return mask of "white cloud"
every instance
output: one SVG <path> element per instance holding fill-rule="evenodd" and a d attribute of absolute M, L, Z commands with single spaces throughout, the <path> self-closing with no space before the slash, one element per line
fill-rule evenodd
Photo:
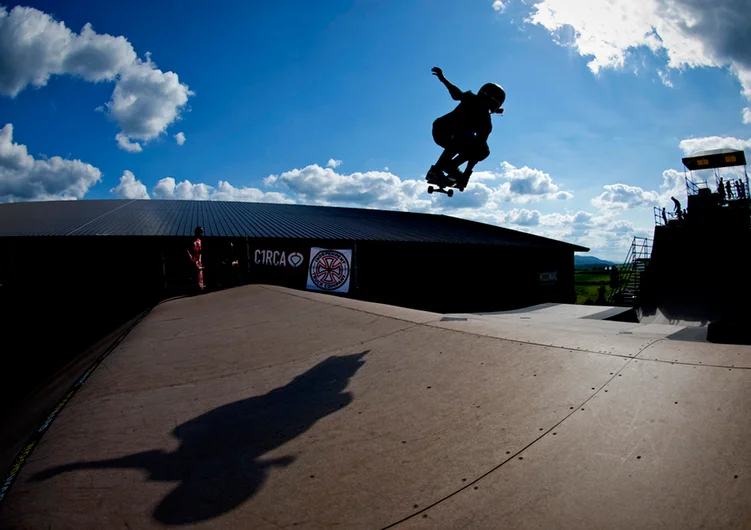
<path fill-rule="evenodd" d="M 609 232 L 625 234 L 632 234 L 635 230 L 633 225 L 631 222 L 624 220 L 618 220 L 610 223 L 606 230 Z"/>
<path fill-rule="evenodd" d="M 668 73 L 664 71 L 659 69 L 657 71 L 659 77 L 661 81 L 666 87 L 673 88 L 673 84 L 668 77 Z"/>
<path fill-rule="evenodd" d="M 698 152 L 726 148 L 740 150 L 751 149 L 751 139 L 746 140 L 730 137 L 710 136 L 712 137 L 705 137 L 685 139 L 680 142 L 679 146 L 685 155 L 689 156 Z"/>
<path fill-rule="evenodd" d="M 265 185 L 272 188 L 278 188 L 289 192 L 304 202 L 314 204 L 355 204 L 367 207 L 389 208 L 403 210 L 425 207 L 431 202 L 426 198 L 418 199 L 419 195 L 425 192 L 427 184 L 416 180 L 404 180 L 388 172 L 378 171 L 358 172 L 347 175 L 338 173 L 331 168 L 323 168 L 314 164 L 301 169 L 294 169 L 278 175 L 270 175 L 264 179 Z"/>
<path fill-rule="evenodd" d="M 509 0 L 495 0 L 492 5 L 493 9 L 494 9 L 498 12 L 502 13 L 504 12 L 506 7 L 507 7 L 507 1 Z"/>
<path fill-rule="evenodd" d="M 330 168 L 336 168 L 342 164 L 342 160 L 337 160 L 332 158 L 328 160 L 327 167 Z M 388 170 L 387 167 L 386 170 Z"/>
<path fill-rule="evenodd" d="M 560 190 L 558 186 L 553 181 L 549 174 L 537 169 L 532 169 L 526 166 L 521 168 L 517 168 L 506 162 L 501 163 L 502 171 L 501 177 L 510 180 L 508 189 L 512 197 L 528 197 L 532 200 L 545 199 L 566 200 L 574 197 L 571 193 Z"/>
<path fill-rule="evenodd" d="M 625 209 L 631 209 L 646 206 L 658 206 L 660 199 L 660 195 L 656 192 L 643 190 L 641 187 L 618 183 L 604 186 L 605 192 L 591 200 L 592 204 L 600 209 L 605 210 L 616 208 Z"/>
<path fill-rule="evenodd" d="M 518 168 L 507 162 L 502 162 L 500 172 L 484 171 L 473 173 L 467 191 L 474 187 L 484 187 L 490 196 L 489 200 L 496 202 L 509 202 L 526 203 L 544 200 L 567 200 L 572 198 L 573 194 L 563 190 L 555 183 L 550 175 L 540 170 L 527 167 Z"/>
<path fill-rule="evenodd" d="M 149 53 L 145 53 L 146 61 L 139 59 L 131 44 L 123 37 L 95 33 L 90 24 L 86 24 L 78 35 L 49 15 L 34 8 L 16 7 L 9 12 L 0 6 L 0 93 L 13 98 L 28 86 L 44 87 L 51 77 L 66 75 L 77 76 L 91 82 L 115 82 L 112 98 L 102 107 L 121 129 L 116 138 L 119 146 L 129 152 L 139 152 L 145 144 L 161 135 L 173 123 L 179 119 L 182 111 L 193 92 L 172 72 L 162 72 L 152 61 Z"/>
<path fill-rule="evenodd" d="M 111 117 L 113 117 L 127 137 L 147 142 L 159 136 L 171 124 L 176 121 L 189 96 L 193 94 L 186 85 L 180 82 L 176 73 L 160 71 L 147 55 L 147 60 L 143 62 L 138 60 L 122 69 L 111 99 L 106 105 Z"/>
<path fill-rule="evenodd" d="M 187 180 L 177 183 L 173 177 L 166 177 L 159 181 L 152 191 L 154 198 L 161 199 L 200 200 L 238 201 L 255 202 L 292 203 L 296 202 L 280 193 L 274 192 L 265 192 L 257 188 L 251 188 L 245 187 L 237 188 L 225 181 L 219 181 L 217 188 L 203 183 L 194 184 Z"/>
<path fill-rule="evenodd" d="M 666 203 L 671 202 L 670 197 L 674 196 L 680 200 L 682 196 L 686 197 L 686 182 L 684 173 L 673 169 L 669 169 L 662 172 L 663 182 L 660 187 L 662 192 L 658 194 L 658 200 L 659 204 L 663 205 Z"/>
<path fill-rule="evenodd" d="M 157 185 L 153 188 L 152 193 L 155 198 L 162 199 L 200 200 L 209 200 L 211 187 L 203 183 L 194 184 L 187 180 L 177 183 L 173 177 L 167 177 L 158 181 Z"/>
<path fill-rule="evenodd" d="M 0 89 L 0 93 L 14 97 L 28 85 L 39 87 L 45 86 L 52 75 L 77 75 L 91 82 L 112 81 L 121 69 L 136 60 L 136 55 L 131 45 L 122 37 L 112 37 L 108 35 L 97 35 L 89 24 L 85 25 L 79 35 L 72 33 L 63 23 L 36 9 L 18 6 L 9 11 L 0 5 Z"/>
<path fill-rule="evenodd" d="M 219 181 L 217 188 L 212 190 L 211 195 L 211 200 L 234 201 L 267 202 L 274 203 L 284 203 L 291 204 L 295 201 L 278 192 L 265 192 L 257 188 L 249 188 L 247 187 L 237 188 L 225 181 Z"/>
<path fill-rule="evenodd" d="M 143 147 L 137 142 L 131 142 L 126 135 L 122 133 L 118 133 L 115 138 L 117 142 L 119 147 L 124 150 L 131 153 L 141 152 Z"/>
<path fill-rule="evenodd" d="M 181 146 L 185 143 L 186 139 L 185 134 L 182 132 L 178 132 L 178 133 L 174 135 L 176 142 L 179 146 Z"/>
<path fill-rule="evenodd" d="M 132 172 L 128 170 L 125 170 L 118 185 L 110 190 L 110 192 L 124 199 L 149 199 L 149 197 L 146 186 L 141 181 L 137 180 Z"/>
<path fill-rule="evenodd" d="M 581 210 L 576 212 L 543 214 L 537 210 L 516 209 L 508 211 L 481 209 L 483 210 L 469 209 L 452 213 L 456 216 L 490 224 L 498 225 L 533 234 L 583 246 L 589 248 L 593 255 L 617 261 L 624 259 L 633 238 L 638 233 L 630 221 L 614 219 L 613 211 L 596 214 Z"/>
<path fill-rule="evenodd" d="M 505 219 L 507 223 L 522 226 L 535 226 L 539 225 L 541 216 L 540 212 L 536 210 L 515 209 L 505 213 Z"/>
<path fill-rule="evenodd" d="M 751 102 L 751 34 L 748 0 L 643 0 L 635 2 L 631 0 L 543 0 L 534 4 L 526 22 L 542 26 L 549 31 L 560 45 L 573 47 L 584 57 L 589 59 L 588 66 L 596 75 L 604 68 L 623 69 L 630 54 L 639 49 L 647 49 L 660 58 L 665 55 L 667 68 L 676 69 L 709 67 L 726 68 L 738 78 L 742 88 L 742 94 Z M 751 107 L 743 110 L 744 123 L 751 123 Z"/>
<path fill-rule="evenodd" d="M 69 160 L 56 156 L 39 160 L 28 154 L 27 146 L 13 142 L 13 124 L 6 124 L 0 131 L 0 202 L 14 202 L 36 200 L 72 200 L 82 198 L 91 187 L 101 180 L 101 171 L 95 167 L 77 160 Z"/>
<path fill-rule="evenodd" d="M 152 191 L 153 196 L 158 199 L 166 199 L 175 198 L 175 194 L 176 182 L 174 178 L 170 177 L 165 177 L 159 181 Z"/>

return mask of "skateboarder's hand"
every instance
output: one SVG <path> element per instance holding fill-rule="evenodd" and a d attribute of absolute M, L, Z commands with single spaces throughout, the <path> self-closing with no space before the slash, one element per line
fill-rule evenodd
<path fill-rule="evenodd" d="M 441 68 L 437 67 L 433 67 L 431 71 L 435 75 L 440 79 L 443 79 L 444 77 Z"/>

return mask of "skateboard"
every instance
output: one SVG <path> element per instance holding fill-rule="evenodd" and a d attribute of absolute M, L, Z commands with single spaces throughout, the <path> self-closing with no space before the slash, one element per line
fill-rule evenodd
<path fill-rule="evenodd" d="M 444 189 L 447 188 L 455 188 L 462 192 L 465 188 L 456 184 L 463 178 L 458 168 L 452 168 L 448 171 L 444 172 L 444 170 L 439 169 L 435 166 L 432 165 L 426 177 L 427 182 L 430 184 L 434 184 L 438 187 L 429 186 L 427 190 L 429 194 L 436 192 L 445 193 L 449 197 L 453 197 L 453 189 Z M 453 177 L 453 180 L 448 177 Z"/>

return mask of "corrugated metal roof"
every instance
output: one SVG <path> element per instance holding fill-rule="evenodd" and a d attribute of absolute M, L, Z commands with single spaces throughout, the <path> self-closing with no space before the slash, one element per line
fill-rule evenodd
<path fill-rule="evenodd" d="M 80 201 L 25 202 L 0 205 L 0 237 L 45 236 L 192 236 L 196 225 L 202 226 L 206 236 L 232 236 L 237 237 L 422 242 L 533 246 L 566 246 L 578 251 L 587 251 L 587 248 L 504 228 L 448 216 L 368 209 L 244 202 L 153 200 L 84 200 Z"/>

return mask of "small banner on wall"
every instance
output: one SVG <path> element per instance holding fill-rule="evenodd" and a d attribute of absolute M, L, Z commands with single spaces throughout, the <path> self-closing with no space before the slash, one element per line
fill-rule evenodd
<path fill-rule="evenodd" d="M 308 271 L 308 275 L 307 288 L 311 290 L 318 290 L 323 291 L 348 293 L 350 284 L 352 251 L 350 250 L 333 250 L 314 247 L 311 250 Z"/>
<path fill-rule="evenodd" d="M 539 276 L 540 284 L 545 285 L 555 284 L 558 282 L 558 278 L 557 271 L 547 271 L 545 272 L 540 272 Z"/>

